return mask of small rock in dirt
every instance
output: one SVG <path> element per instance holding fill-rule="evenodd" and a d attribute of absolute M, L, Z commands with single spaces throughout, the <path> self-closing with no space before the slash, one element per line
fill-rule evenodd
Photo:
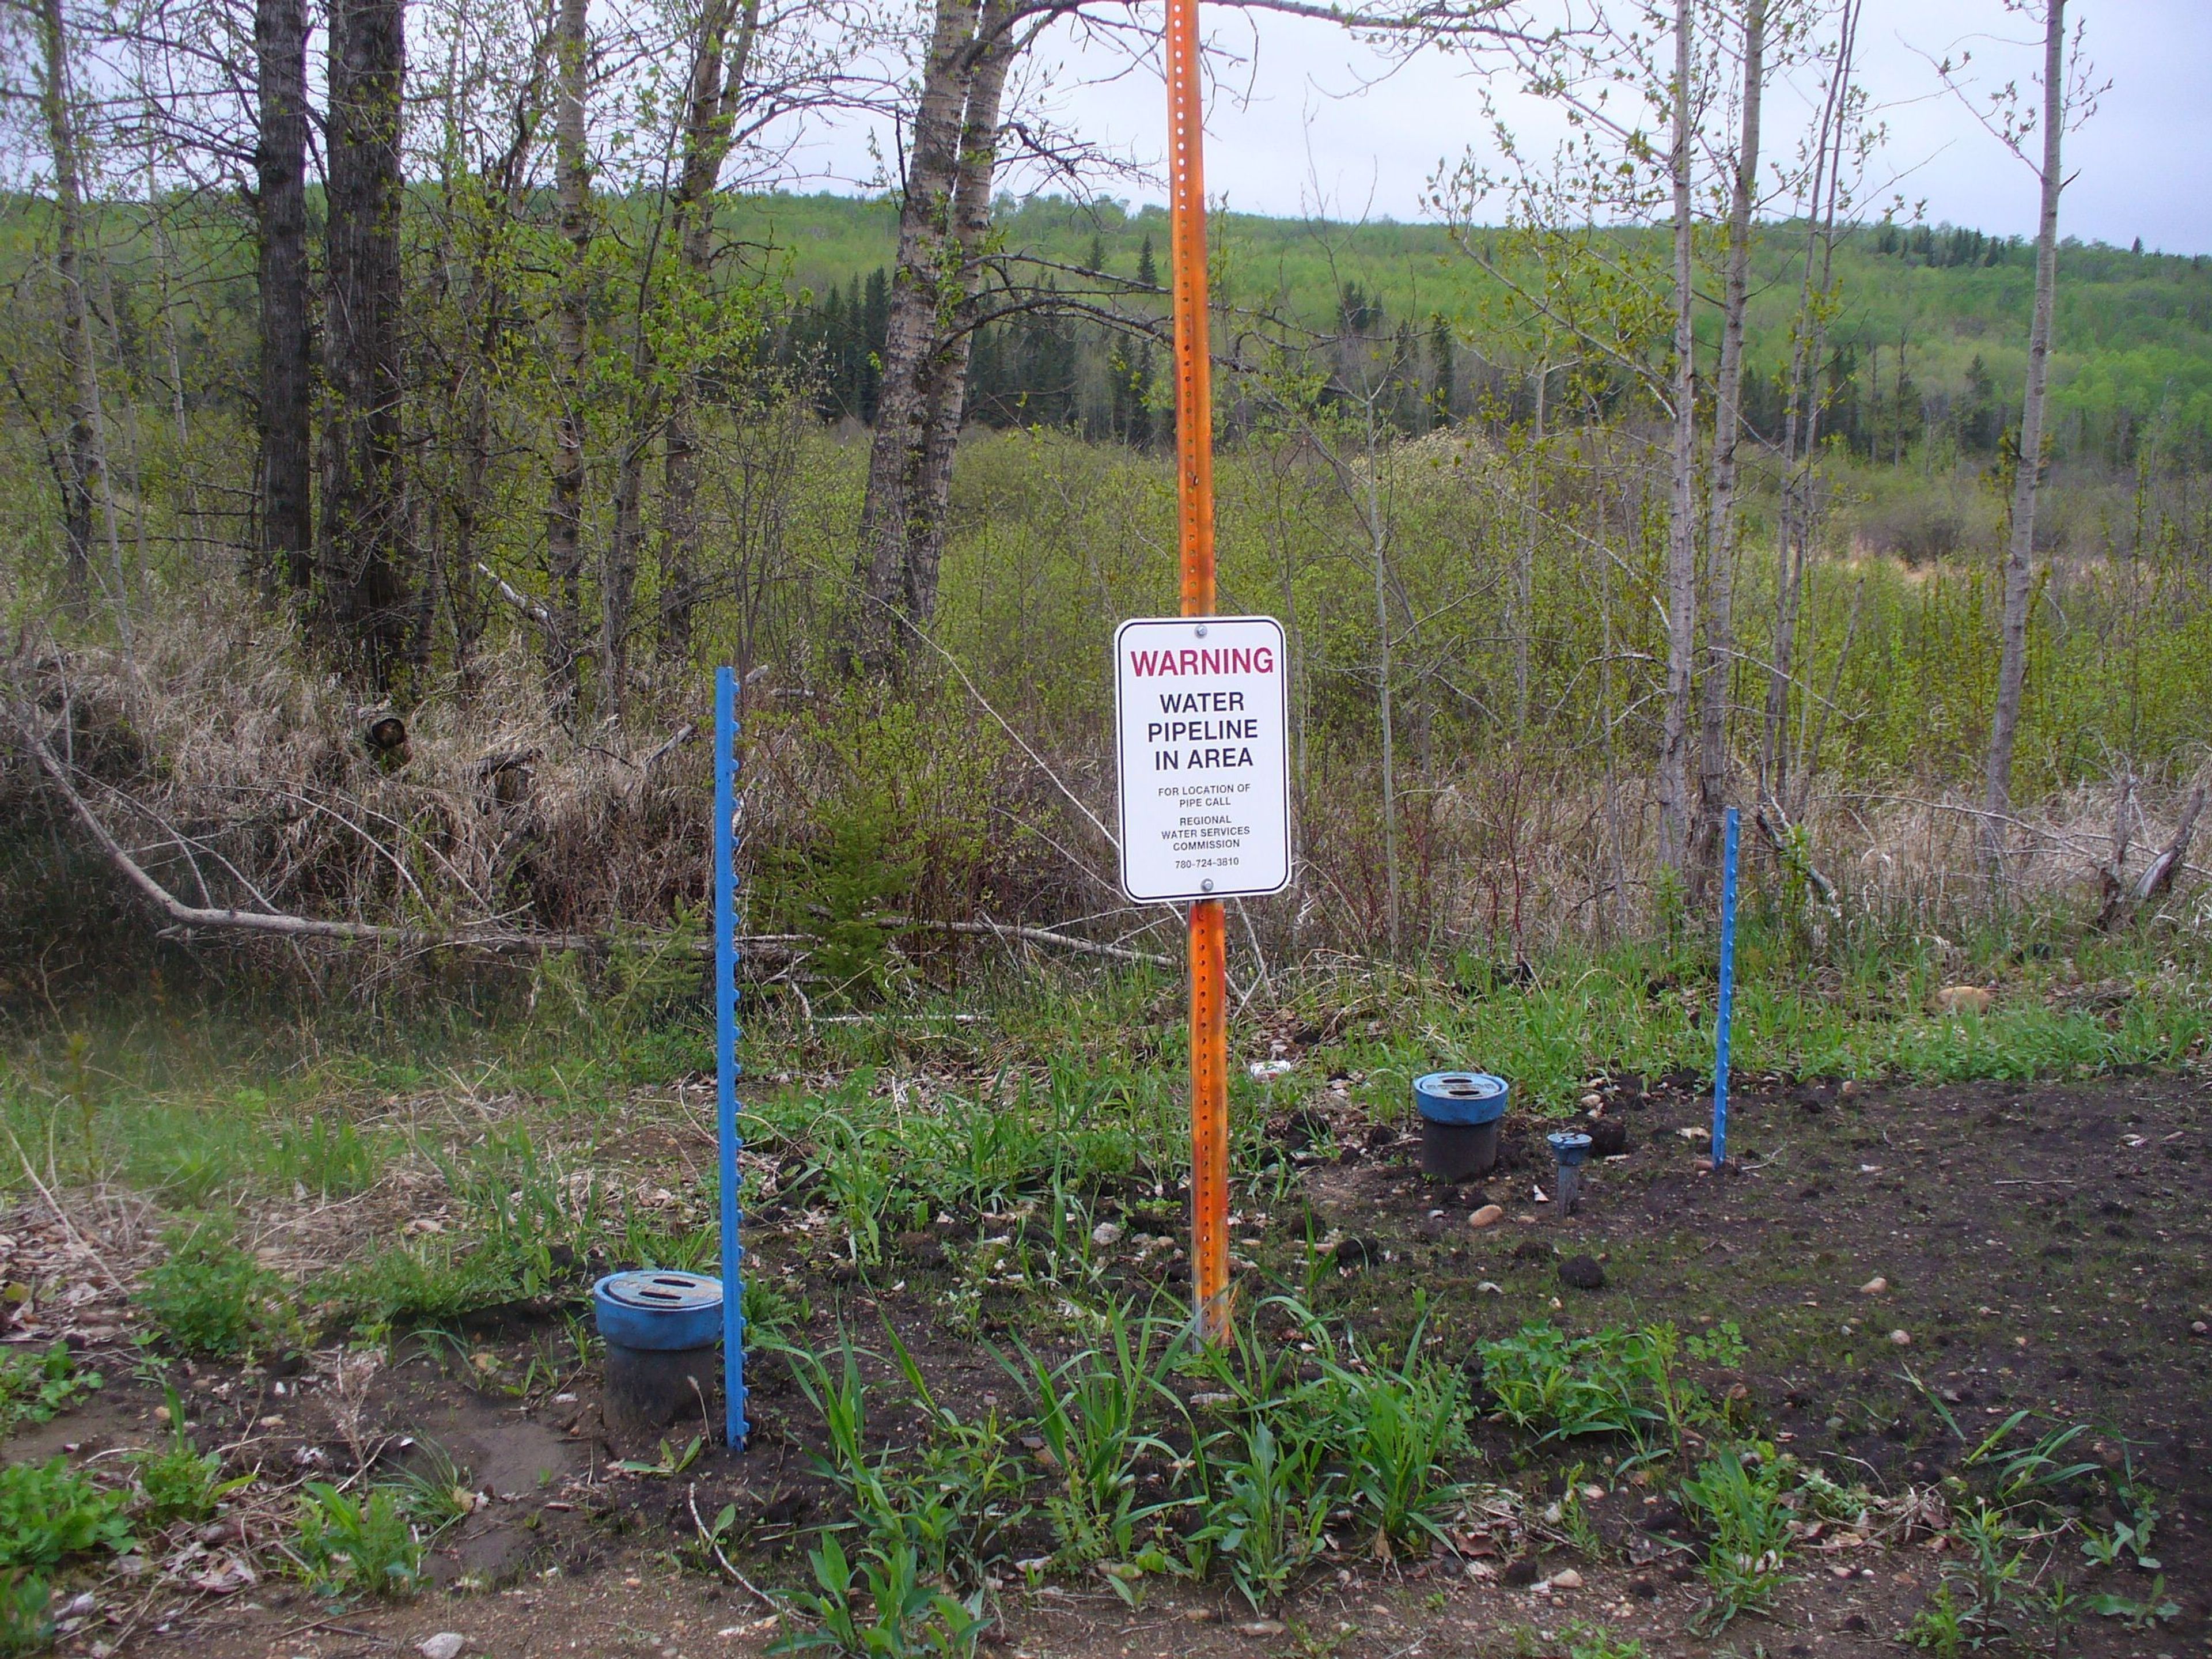
<path fill-rule="evenodd" d="M 1503 1219 L 1504 1212 L 1500 1206 L 1493 1203 L 1485 1205 L 1474 1211 L 1468 1218 L 1468 1226 L 1474 1230 L 1482 1230 L 1494 1225 Z"/>
<path fill-rule="evenodd" d="M 1580 1103 L 1583 1109 L 1594 1111 L 1601 1110 L 1604 1104 L 1603 1096 L 1598 1093 L 1591 1092 L 1582 1097 Z"/>
<path fill-rule="evenodd" d="M 1252 1638 L 1266 1638 L 1285 1634 L 1287 1627 L 1282 1621 L 1271 1619 L 1256 1619 L 1239 1623 L 1234 1627 L 1237 1634 Z"/>
<path fill-rule="evenodd" d="M 1569 1567 L 1552 1576 L 1550 1583 L 1554 1589 L 1577 1589 L 1583 1587 L 1584 1581 L 1577 1571 Z"/>
<path fill-rule="evenodd" d="M 1942 988 L 1936 994 L 1936 1005 L 1939 1012 L 1950 1014 L 1971 1013 L 1978 1015 L 1986 1013 L 1992 1005 L 1993 999 L 1990 991 L 1981 987 L 1962 984 Z"/>
<path fill-rule="evenodd" d="M 1559 1264 L 1559 1275 L 1562 1283 L 1571 1288 L 1589 1291 L 1601 1289 L 1607 1282 L 1603 1269 L 1595 1258 L 1586 1255 L 1577 1255 L 1565 1259 Z"/>
<path fill-rule="evenodd" d="M 1901 1328 L 1891 1330 L 1887 1339 L 1892 1344 L 1901 1347 L 1911 1346 L 1912 1339 L 1909 1332 Z"/>
<path fill-rule="evenodd" d="M 1692 1125 L 1679 1127 L 1676 1131 L 1677 1135 L 1684 1139 L 1694 1142 L 1710 1140 L 1711 1131 L 1707 1127 Z"/>
<path fill-rule="evenodd" d="M 466 1645 L 465 1638 L 459 1632 L 445 1632 L 432 1635 L 416 1644 L 416 1650 L 427 1659 L 456 1659 Z"/>
<path fill-rule="evenodd" d="M 1218 1622 L 1220 1615 L 1217 1609 L 1208 1607 L 1193 1607 L 1184 1609 L 1182 1615 L 1186 1621 L 1196 1624 L 1206 1624 Z"/>
<path fill-rule="evenodd" d="M 1878 1275 L 1860 1286 L 1860 1292 L 1864 1295 L 1875 1296 L 1886 1292 L 1888 1288 L 1888 1282 L 1885 1277 Z"/>
<path fill-rule="evenodd" d="M 1484 1280 L 1479 1283 L 1477 1288 L 1478 1293 L 1503 1294 L 1503 1286 L 1494 1281 Z"/>
<path fill-rule="evenodd" d="M 1534 1583 L 1538 1577 L 1537 1559 L 1532 1556 L 1524 1556 L 1509 1563 L 1503 1571 L 1503 1580 L 1509 1585 L 1516 1587 L 1526 1587 Z"/>
<path fill-rule="evenodd" d="M 1118 1243 L 1123 1236 L 1123 1229 L 1119 1224 L 1112 1221 L 1101 1221 L 1091 1231 L 1091 1237 L 1093 1245 L 1103 1248 Z"/>
<path fill-rule="evenodd" d="M 2191 1322 L 2191 1328 L 2192 1334 L 2201 1337 L 2212 1334 L 2212 1325 L 2203 1320 L 2197 1320 Z"/>
<path fill-rule="evenodd" d="M 1465 1564 L 1464 1571 L 1467 1577 L 1472 1580 L 1485 1580 L 1496 1577 L 1497 1570 L 1488 1563 L 1481 1560 L 1469 1560 Z"/>

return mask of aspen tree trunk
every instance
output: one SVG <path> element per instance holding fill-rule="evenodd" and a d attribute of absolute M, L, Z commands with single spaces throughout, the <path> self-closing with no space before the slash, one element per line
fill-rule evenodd
<path fill-rule="evenodd" d="M 589 262 L 592 234 L 586 122 L 588 50 L 586 0 L 560 0 L 556 28 L 556 185 L 562 234 L 569 246 L 568 267 L 562 276 L 555 308 L 556 333 L 554 450 L 547 512 L 547 544 L 550 611 L 555 623 L 546 643 L 548 678 L 559 702 L 570 704 L 577 696 L 584 555 L 582 544 L 586 416 L 582 406 L 587 364 L 589 316 Z"/>
<path fill-rule="evenodd" d="M 2044 70 L 2043 152 L 2034 298 L 2016 476 L 2004 574 L 2000 666 L 1986 765 L 1983 843 L 1985 866 L 1992 883 L 2003 882 L 2007 839 L 2004 819 L 2010 811 L 2012 769 L 2025 681 L 2027 637 L 2032 593 L 2035 525 L 2043 458 L 2044 425 L 2054 307 L 2058 205 L 2063 185 L 2062 148 L 2065 115 L 2064 0 L 2047 0 Z"/>
<path fill-rule="evenodd" d="M 1729 206 L 1722 337 L 1716 385 L 1715 432 L 1710 510 L 1708 613 L 1702 695 L 1697 828 L 1692 868 L 1700 886 L 1717 865 L 1729 776 L 1729 719 L 1734 675 L 1733 588 L 1739 511 L 1737 453 L 1743 423 L 1741 398 L 1752 214 L 1758 187 L 1767 0 L 1745 0 L 1741 126 Z"/>
<path fill-rule="evenodd" d="M 40 0 L 38 16 L 41 46 L 40 101 L 54 169 L 56 266 L 62 307 L 61 354 L 66 386 L 65 434 L 62 468 L 65 598 L 71 611 L 82 617 L 88 609 L 91 581 L 94 505 L 105 498 L 105 462 L 97 368 L 82 269 L 83 215 L 78 145 L 69 70 L 69 42 L 60 0 Z M 128 606 L 118 569 L 116 603 Z"/>
<path fill-rule="evenodd" d="M 1516 699 L 1515 729 L 1516 741 L 1525 740 L 1530 706 L 1530 673 L 1534 551 L 1541 509 L 1541 471 L 1550 365 L 1547 359 L 1539 362 L 1531 446 L 1524 532 L 1516 559 L 1513 655 Z"/>
<path fill-rule="evenodd" d="M 404 58 L 404 0 L 336 0 L 330 25 L 326 260 L 325 372 L 332 398 L 324 424 L 315 632 L 325 649 L 356 681 L 379 695 L 392 690 L 410 659 L 419 615 L 410 599 L 411 569 L 402 465 L 400 120 Z"/>
<path fill-rule="evenodd" d="M 730 40 L 731 9 L 726 0 L 707 0 L 688 96 L 684 152 L 673 207 L 683 303 L 706 304 L 713 264 L 714 204 L 718 182 L 729 150 L 733 118 L 742 98 L 758 21 L 760 0 L 744 0 L 734 40 Z M 687 658 L 703 551 L 696 502 L 700 479 L 696 416 L 702 370 L 693 363 L 677 377 L 665 428 L 662 533 L 659 542 L 658 650 L 665 661 Z"/>
<path fill-rule="evenodd" d="M 998 113 L 1009 52 L 1007 0 L 939 0 L 909 143 L 897 255 L 890 289 L 877 417 L 854 576 L 856 604 L 849 635 L 840 650 L 849 670 L 895 677 L 904 663 L 908 625 L 921 625 L 933 609 L 943 524 L 981 273 L 973 258 L 988 223 L 989 185 L 995 167 Z M 951 387 L 945 376 L 956 367 L 963 386 Z"/>
<path fill-rule="evenodd" d="M 1674 301 L 1673 416 L 1667 585 L 1668 654 L 1658 781 L 1662 866 L 1680 872 L 1687 848 L 1689 808 L 1689 738 L 1697 629 L 1693 237 L 1692 183 L 1691 85 L 1694 0 L 1678 0 L 1675 21 L 1675 58 L 1671 161 L 1674 216 Z"/>
<path fill-rule="evenodd" d="M 902 586 L 906 613 L 916 628 L 927 629 L 934 615 L 953 467 L 964 411 L 969 367 L 981 313 L 981 256 L 988 232 L 1003 92 L 1012 51 L 1009 0 L 983 0 L 963 116 L 953 200 L 951 228 L 958 283 L 949 324 L 938 343 L 929 371 L 929 402 L 919 500 L 908 529 Z"/>
<path fill-rule="evenodd" d="M 259 319 L 258 418 L 261 453 L 261 582 L 265 592 L 282 586 L 302 593 L 313 585 L 313 554 L 310 334 L 307 283 L 306 198 L 307 18 L 305 0 L 257 0 L 254 21 L 258 70 L 257 211 Z"/>
<path fill-rule="evenodd" d="M 1789 754 L 1786 729 L 1804 578 L 1814 523 L 1814 465 L 1819 449 L 1821 404 L 1818 384 L 1826 343 L 1826 301 L 1831 290 L 1833 235 L 1859 7 L 1856 0 L 1848 0 L 1839 15 L 1836 61 L 1824 98 L 1808 208 L 1807 240 L 1790 368 L 1783 456 L 1786 474 L 1781 511 L 1775 617 L 1765 710 L 1760 776 L 1764 794 L 1778 804 L 1787 799 Z"/>

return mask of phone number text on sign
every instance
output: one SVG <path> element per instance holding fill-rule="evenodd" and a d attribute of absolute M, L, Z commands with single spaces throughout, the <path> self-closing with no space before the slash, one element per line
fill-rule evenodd
<path fill-rule="evenodd" d="M 1134 901 L 1160 902 L 1279 892 L 1290 878 L 1286 672 L 1283 628 L 1271 617 L 1132 619 L 1120 625 L 1115 641 L 1121 884 Z"/>

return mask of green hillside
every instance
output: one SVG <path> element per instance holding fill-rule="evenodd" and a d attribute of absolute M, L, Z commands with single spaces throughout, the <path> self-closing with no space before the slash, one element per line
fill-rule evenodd
<path fill-rule="evenodd" d="M 2030 246 L 1950 228 L 1867 226 L 1838 251 L 1841 309 L 1831 329 L 1838 394 L 1833 429 L 1884 459 L 1943 429 L 1967 452 L 1992 450 L 2023 376 L 2033 265 Z M 2212 266 L 2204 259 L 2068 242 L 2061 249 L 2053 420 L 2060 452 L 2127 462 L 2151 433 L 2165 452 L 2212 448 Z M 1380 305 L 1383 329 L 1445 319 L 1464 346 L 1503 366 L 1523 357 L 1521 343 L 1497 323 L 1498 286 L 1436 225 L 1380 222 L 1351 226 L 1231 213 L 1212 225 L 1228 303 L 1273 309 L 1318 329 L 1334 326 L 1347 288 Z M 732 228 L 748 241 L 780 251 L 796 287 L 816 297 L 889 264 L 896 240 L 896 210 L 887 200 L 778 194 L 744 200 L 730 210 Z M 1165 264 L 1166 214 L 1048 198 L 1002 204 L 998 224 L 1008 250 L 1061 264 L 1086 266 L 1095 252 L 1112 275 L 1133 279 L 1147 240 Z M 1802 253 L 1801 229 L 1769 226 L 1759 251 L 1752 350 L 1757 371 L 1771 377 L 1786 363 Z"/>

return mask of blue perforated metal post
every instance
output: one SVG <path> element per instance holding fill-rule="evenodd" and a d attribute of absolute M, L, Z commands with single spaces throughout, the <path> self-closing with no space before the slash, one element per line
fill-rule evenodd
<path fill-rule="evenodd" d="M 714 817 L 713 830 L 718 1102 L 724 1355 L 727 1443 L 742 1447 L 749 1430 L 744 1413 L 743 1288 L 737 1110 L 738 1040 L 736 822 L 737 674 L 727 666 L 717 670 L 715 691 Z"/>
<path fill-rule="evenodd" d="M 1739 813 L 1734 807 L 1725 811 L 1718 1002 L 1716 1031 L 1716 1062 L 1711 1150 L 1711 1165 L 1717 1171 L 1724 1164 L 1734 987 L 1734 950 L 1736 914 L 1739 832 Z"/>

